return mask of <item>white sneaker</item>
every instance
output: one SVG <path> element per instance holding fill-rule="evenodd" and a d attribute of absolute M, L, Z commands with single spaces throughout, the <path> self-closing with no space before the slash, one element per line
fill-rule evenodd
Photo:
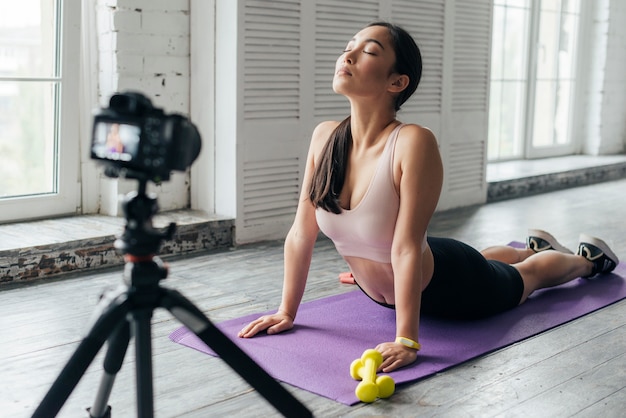
<path fill-rule="evenodd" d="M 526 240 L 526 246 L 536 252 L 539 252 L 549 250 L 554 250 L 565 253 L 572 254 L 574 253 L 566 247 L 562 245 L 558 242 L 554 236 L 545 231 L 537 229 L 528 229 L 528 236 Z"/>
<path fill-rule="evenodd" d="M 591 277 L 597 274 L 607 273 L 615 269 L 619 262 L 618 258 L 608 246 L 605 242 L 600 239 L 584 234 L 580 234 L 580 242 L 578 246 L 577 255 L 581 255 L 593 263 L 592 273 L 588 276 L 584 277 Z"/>

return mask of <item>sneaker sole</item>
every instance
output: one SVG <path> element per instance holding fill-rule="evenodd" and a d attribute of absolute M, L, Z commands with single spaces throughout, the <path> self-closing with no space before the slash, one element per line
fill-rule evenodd
<path fill-rule="evenodd" d="M 547 232 L 543 230 L 535 229 L 528 229 L 528 235 L 537 237 L 546 241 L 550 243 L 554 250 L 564 253 L 570 254 L 574 254 L 574 252 L 559 243 L 556 238 Z"/>
<path fill-rule="evenodd" d="M 619 264 L 619 260 L 615 253 L 614 253 L 604 241 L 598 238 L 590 236 L 586 234 L 580 234 L 580 243 L 587 243 L 593 245 L 597 247 L 607 256 L 617 264 L 615 265 Z"/>

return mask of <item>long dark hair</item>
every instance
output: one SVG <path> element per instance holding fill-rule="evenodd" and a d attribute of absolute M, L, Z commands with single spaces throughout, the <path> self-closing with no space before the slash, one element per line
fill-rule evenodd
<path fill-rule="evenodd" d="M 339 195 L 344 185 L 346 167 L 352 144 L 352 138 L 350 120 L 350 115 L 335 128 L 320 155 L 320 160 L 315 169 L 310 186 L 309 197 L 315 206 L 337 214 L 341 213 L 341 208 L 339 202 Z M 415 92 L 420 81 L 422 72 L 422 60 L 419 48 L 409 33 L 400 27 L 387 22 L 380 21 L 371 23 L 366 27 L 377 26 L 382 26 L 388 29 L 396 57 L 396 61 L 392 71 L 409 77 L 409 84 L 396 98 L 394 105 L 396 111 L 400 110 L 401 105 Z"/>

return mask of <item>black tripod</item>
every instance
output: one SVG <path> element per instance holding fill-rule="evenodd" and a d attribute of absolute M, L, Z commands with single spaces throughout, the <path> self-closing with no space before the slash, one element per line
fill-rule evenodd
<path fill-rule="evenodd" d="M 90 418 L 107 418 L 111 416 L 111 408 L 107 403 L 117 373 L 121 368 L 131 335 L 135 338 L 136 362 L 137 410 L 138 417 L 153 417 L 153 391 L 151 329 L 151 316 L 156 307 L 163 307 L 203 341 L 280 412 L 285 416 L 302 417 L 311 417 L 312 413 L 222 333 L 204 314 L 179 292 L 161 287 L 158 282 L 167 277 L 167 268 L 155 254 L 160 246 L 162 240 L 171 238 L 176 225 L 171 223 L 166 233 L 160 233 L 152 227 L 151 217 L 158 211 L 157 199 L 146 194 L 146 180 L 140 180 L 138 193 L 129 193 L 124 203 L 126 222 L 124 233 L 115 243 L 115 247 L 125 255 L 124 283 L 116 289 L 105 292 L 97 306 L 91 328 L 63 369 L 34 413 L 32 417 L 53 417 L 57 414 L 103 345 L 108 340 L 108 347 L 103 366 L 104 371 L 94 403 L 88 410 Z"/>

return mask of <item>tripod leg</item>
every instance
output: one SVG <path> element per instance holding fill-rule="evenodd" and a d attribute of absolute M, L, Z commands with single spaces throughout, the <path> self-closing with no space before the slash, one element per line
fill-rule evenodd
<path fill-rule="evenodd" d="M 125 316 L 129 310 L 128 301 L 123 292 L 114 291 L 104 295 L 98 306 L 102 312 L 96 319 L 91 329 L 70 358 L 34 413 L 33 418 L 56 416 L 59 411 L 81 378 L 108 337 L 119 323 L 126 320 Z"/>
<path fill-rule="evenodd" d="M 133 332 L 135 339 L 136 361 L 137 406 L 138 417 L 152 418 L 154 413 L 153 390 L 152 361 L 151 326 L 152 309 L 141 309 L 133 313 Z"/>
<path fill-rule="evenodd" d="M 203 313 L 181 294 L 174 290 L 164 289 L 165 294 L 162 300 L 162 306 L 167 309 L 182 323 L 193 332 L 212 349 L 232 368 L 265 398 L 271 404 L 286 417 L 312 417 L 312 413 L 280 384 L 274 379 L 216 327 L 211 322 Z"/>
<path fill-rule="evenodd" d="M 130 338 L 130 328 L 128 322 L 125 321 L 117 327 L 108 340 L 108 349 L 103 364 L 103 373 L 98 391 L 92 407 L 88 409 L 91 418 L 102 418 L 110 416 L 110 407 L 107 405 L 116 376 L 122 366 L 123 362 L 128 346 Z"/>

